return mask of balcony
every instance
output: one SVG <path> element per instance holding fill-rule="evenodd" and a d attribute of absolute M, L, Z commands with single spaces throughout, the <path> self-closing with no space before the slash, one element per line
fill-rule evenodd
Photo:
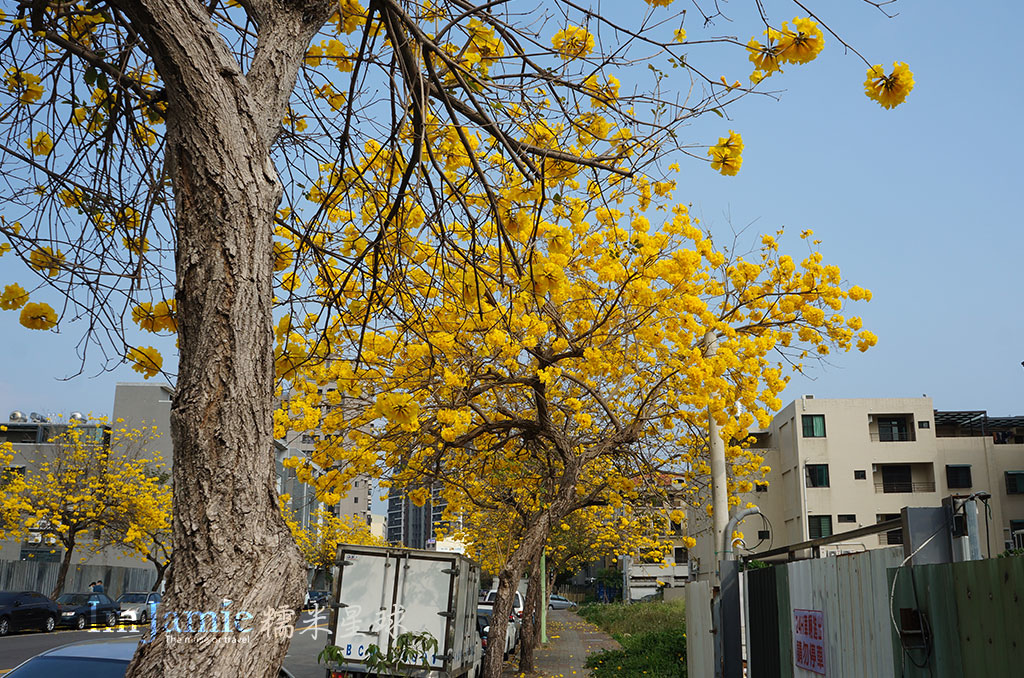
<path fill-rule="evenodd" d="M 870 440 L 876 442 L 910 442 L 916 440 L 914 424 L 915 420 L 913 415 L 908 413 L 900 414 L 869 414 L 868 427 Z"/>
<path fill-rule="evenodd" d="M 916 440 L 913 431 L 903 430 L 888 430 L 870 430 L 870 439 L 874 442 L 904 442 Z"/>
<path fill-rule="evenodd" d="M 881 482 L 875 481 L 875 493 L 923 493 L 936 491 L 936 486 L 934 481 L 899 481 Z"/>

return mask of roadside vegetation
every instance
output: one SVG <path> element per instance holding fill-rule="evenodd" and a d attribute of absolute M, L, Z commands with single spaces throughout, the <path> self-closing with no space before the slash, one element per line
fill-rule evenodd
<path fill-rule="evenodd" d="M 624 675 L 641 675 L 653 678 L 677 678 L 686 676 L 685 608 L 682 601 L 625 604 L 619 603 L 608 604 L 592 603 L 580 607 L 579 614 L 613 636 L 623 647 L 618 650 L 607 650 L 589 657 L 586 664 L 596 678 L 620 677 Z"/>

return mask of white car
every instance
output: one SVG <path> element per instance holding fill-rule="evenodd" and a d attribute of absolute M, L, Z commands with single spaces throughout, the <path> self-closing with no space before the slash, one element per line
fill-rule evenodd
<path fill-rule="evenodd" d="M 162 599 L 161 594 L 156 592 L 139 592 L 137 593 L 124 593 L 117 600 L 121 608 L 120 621 L 127 623 L 147 624 L 153 612 Z"/>
<path fill-rule="evenodd" d="M 517 619 L 521 622 L 525 606 L 523 597 L 517 590 L 514 595 L 513 611 Z M 487 593 L 484 603 L 488 605 L 493 605 L 496 598 L 497 590 L 492 590 Z"/>
<path fill-rule="evenodd" d="M 483 604 L 478 608 L 477 615 L 477 627 L 482 640 L 485 651 L 491 639 L 489 638 L 491 619 L 493 615 L 493 607 L 488 605 Z M 503 657 L 507 658 L 514 652 L 518 642 L 519 631 L 516 622 L 510 620 L 507 626 L 506 631 L 505 641 L 503 649 Z"/>

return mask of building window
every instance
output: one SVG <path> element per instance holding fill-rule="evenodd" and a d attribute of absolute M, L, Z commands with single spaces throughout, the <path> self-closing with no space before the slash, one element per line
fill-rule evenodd
<path fill-rule="evenodd" d="M 357 504 L 359 503 L 359 498 L 358 496 L 354 496 L 353 499 L 354 503 Z"/>
<path fill-rule="evenodd" d="M 920 421 L 918 421 L 918 428 L 921 429 L 930 429 L 930 421 L 924 420 Z"/>
<path fill-rule="evenodd" d="M 880 545 L 903 545 L 903 533 L 901 527 L 884 533 L 880 534 Z M 876 522 L 878 523 L 901 519 L 901 514 L 897 513 L 895 514 L 876 514 Z"/>
<path fill-rule="evenodd" d="M 826 437 L 825 426 L 825 419 L 824 415 L 818 414 L 813 415 L 802 415 L 803 437 Z"/>
<path fill-rule="evenodd" d="M 1006 490 L 1007 494 L 1024 494 L 1024 471 L 1006 471 L 1005 476 Z"/>
<path fill-rule="evenodd" d="M 964 488 L 968 488 L 972 487 L 971 465 L 946 465 L 947 487 L 951 489 Z"/>
<path fill-rule="evenodd" d="M 764 482 L 756 482 L 755 485 L 755 492 L 768 492 L 768 483 Z"/>
<path fill-rule="evenodd" d="M 1018 549 L 1024 548 L 1024 520 L 1009 520 L 1010 532 L 1010 539 L 1007 543 L 1007 547 Z"/>
<path fill-rule="evenodd" d="M 830 486 L 829 477 L 829 468 L 827 464 L 806 464 L 806 486 L 813 488 L 821 488 Z"/>
<path fill-rule="evenodd" d="M 688 562 L 688 549 L 685 547 L 674 547 L 674 562 L 677 564 L 684 564 Z"/>
<path fill-rule="evenodd" d="M 678 535 L 682 534 L 682 529 L 683 531 L 682 524 L 679 522 L 670 520 L 670 534 L 674 535 Z"/>
<path fill-rule="evenodd" d="M 900 417 L 878 417 L 878 430 L 879 440 L 885 442 L 904 441 L 908 441 L 912 440 L 907 427 L 907 421 L 906 417 L 898 416 Z"/>
<path fill-rule="evenodd" d="M 866 470 L 854 470 L 854 480 L 866 480 Z"/>
<path fill-rule="evenodd" d="M 823 516 L 808 516 L 809 536 L 810 539 L 815 539 L 832 536 L 832 518 L 830 514 Z"/>
<path fill-rule="evenodd" d="M 838 514 L 838 523 L 855 523 L 857 522 L 855 514 Z"/>

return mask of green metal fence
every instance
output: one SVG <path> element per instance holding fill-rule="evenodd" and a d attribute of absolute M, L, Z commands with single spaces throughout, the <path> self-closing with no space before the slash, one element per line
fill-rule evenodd
<path fill-rule="evenodd" d="M 891 604 L 892 615 L 899 631 L 893 630 L 895 675 L 910 678 L 1010 677 L 1024 675 L 1024 557 L 1009 557 L 957 563 L 898 568 L 888 571 L 889 591 L 895 589 Z"/>

